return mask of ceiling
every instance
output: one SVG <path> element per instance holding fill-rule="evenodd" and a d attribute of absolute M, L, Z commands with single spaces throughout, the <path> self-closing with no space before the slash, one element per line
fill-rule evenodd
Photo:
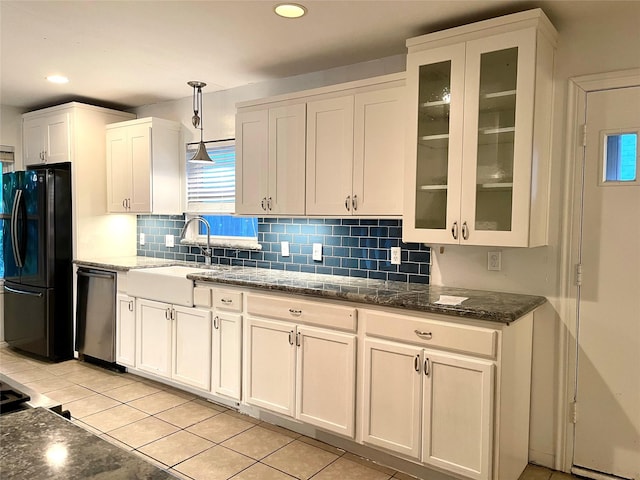
<path fill-rule="evenodd" d="M 421 34 L 499 15 L 541 6 L 557 28 L 584 15 L 603 15 L 613 4 L 607 1 L 561 1 L 535 2 L 512 0 L 441 0 L 345 1 L 295 0 L 308 8 L 308 15 L 297 20 L 279 18 L 271 11 L 278 0 L 188 1 L 27 1 L 0 0 L 0 104 L 29 110 L 74 100 L 121 108 L 131 108 L 190 96 L 189 79 L 207 82 L 204 93 L 406 53 L 405 39 Z M 45 81 L 45 76 L 62 73 L 71 79 L 67 85 L 56 85 Z"/>

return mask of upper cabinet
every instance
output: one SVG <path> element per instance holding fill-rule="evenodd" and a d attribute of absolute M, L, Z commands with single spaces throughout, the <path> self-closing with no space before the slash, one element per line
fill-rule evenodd
<path fill-rule="evenodd" d="M 178 123 L 156 118 L 145 118 L 107 125 L 106 132 L 107 174 L 107 204 L 109 212 L 134 213 L 176 214 L 182 213 L 181 151 L 180 146 L 181 129 Z"/>
<path fill-rule="evenodd" d="M 402 194 L 404 147 L 404 73 L 385 76 L 240 104 L 236 118 L 236 214 L 280 215 L 400 216 L 402 212 Z"/>
<path fill-rule="evenodd" d="M 34 115 L 24 118 L 23 123 L 24 166 L 71 161 L 72 157 L 71 146 L 71 120 L 69 111 L 58 111 Z"/>
<path fill-rule="evenodd" d="M 549 167 L 553 85 L 553 65 L 556 31 L 542 11 L 537 9 L 431 34 L 408 40 L 407 79 L 409 102 L 403 240 L 423 243 L 531 247 L 547 244 Z"/>
<path fill-rule="evenodd" d="M 262 215 L 274 214 L 301 215 L 305 214 L 305 189 L 304 185 L 305 165 L 305 132 L 306 104 L 291 104 L 238 112 L 236 119 L 236 213 Z"/>

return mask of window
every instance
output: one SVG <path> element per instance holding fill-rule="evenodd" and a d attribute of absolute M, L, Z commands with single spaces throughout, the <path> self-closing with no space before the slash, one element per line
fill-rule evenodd
<path fill-rule="evenodd" d="M 188 160 L 195 155 L 198 144 L 187 144 L 186 160 L 187 194 L 187 212 L 202 213 L 232 213 L 235 208 L 235 143 L 233 139 L 205 142 L 209 156 L 214 161 L 210 163 L 193 163 Z"/>
<path fill-rule="evenodd" d="M 634 182 L 637 178 L 637 160 L 638 152 L 637 147 L 638 137 L 638 133 L 604 134 L 604 161 L 605 165 L 604 172 L 604 176 L 605 182 Z"/>
<path fill-rule="evenodd" d="M 232 138 L 226 140 L 205 142 L 209 156 L 214 162 L 210 164 L 206 163 L 192 163 L 187 161 L 195 154 L 198 144 L 188 144 L 186 154 L 187 164 L 186 168 L 187 184 L 187 214 L 185 220 L 198 215 L 202 216 L 210 223 L 211 230 L 212 244 L 251 249 L 260 249 L 257 239 L 257 217 L 236 217 L 231 215 L 235 209 L 235 142 Z M 202 222 L 192 222 L 186 236 L 187 241 L 201 243 L 206 243 L 206 228 Z"/>

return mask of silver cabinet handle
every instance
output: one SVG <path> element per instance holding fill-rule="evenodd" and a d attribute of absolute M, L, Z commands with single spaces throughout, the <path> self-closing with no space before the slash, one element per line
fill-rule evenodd
<path fill-rule="evenodd" d="M 354 195 L 352 199 L 352 205 L 353 211 L 357 211 L 358 203 L 358 199 L 357 195 Z"/>
<path fill-rule="evenodd" d="M 458 223 L 456 222 L 454 222 L 451 229 L 451 233 L 454 239 L 457 240 L 458 238 Z"/>
<path fill-rule="evenodd" d="M 414 359 L 414 368 L 416 372 L 420 372 L 420 356 L 418 353 Z"/>
<path fill-rule="evenodd" d="M 266 197 L 262 197 L 264 198 L 261 201 L 261 208 L 266 211 Z"/>
<path fill-rule="evenodd" d="M 469 232 L 467 224 L 467 222 L 465 221 L 462 226 L 462 236 L 464 240 L 468 240 L 469 236 Z"/>
<path fill-rule="evenodd" d="M 289 333 L 289 344 L 292 345 L 294 344 L 293 340 L 294 332 L 292 329 Z"/>
<path fill-rule="evenodd" d="M 270 212 L 272 209 L 272 197 L 269 197 L 267 201 L 267 207 Z"/>
<path fill-rule="evenodd" d="M 346 197 L 345 202 L 345 207 L 347 211 L 350 211 L 351 196 L 350 195 Z"/>
<path fill-rule="evenodd" d="M 165 319 L 168 320 L 170 319 L 170 308 L 166 308 L 165 311 Z"/>
<path fill-rule="evenodd" d="M 123 199 L 122 204 L 123 208 L 127 209 L 126 208 L 126 199 Z"/>
<path fill-rule="evenodd" d="M 213 320 L 213 325 L 215 329 L 219 329 L 219 317 L 217 316 L 215 316 Z"/>
<path fill-rule="evenodd" d="M 291 308 L 290 307 L 289 311 L 291 315 L 296 316 L 300 316 L 302 314 L 302 310 L 298 310 Z"/>
<path fill-rule="evenodd" d="M 428 358 L 425 358 L 424 365 L 424 370 L 425 376 L 429 376 L 430 372 L 430 363 Z"/>
<path fill-rule="evenodd" d="M 300 336 L 300 332 L 297 332 L 296 335 L 296 346 L 299 347 L 300 347 L 301 343 Z"/>
<path fill-rule="evenodd" d="M 130 312 L 133 312 L 134 311 L 133 300 L 132 300 L 128 302 L 128 308 Z"/>
<path fill-rule="evenodd" d="M 430 332 L 426 332 L 415 329 L 414 332 L 416 335 L 424 339 L 428 340 L 432 339 L 432 333 Z"/>
<path fill-rule="evenodd" d="M 231 299 L 223 298 L 219 301 L 221 301 L 221 303 L 228 305 L 233 303 L 233 300 Z"/>

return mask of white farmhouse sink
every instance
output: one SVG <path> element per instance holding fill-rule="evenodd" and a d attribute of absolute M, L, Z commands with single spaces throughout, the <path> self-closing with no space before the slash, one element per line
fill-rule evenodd
<path fill-rule="evenodd" d="M 170 266 L 166 267 L 160 267 L 137 269 L 131 269 L 127 275 L 127 294 L 134 297 L 147 299 L 185 306 L 194 307 L 193 296 L 194 281 L 186 278 L 187 274 L 202 272 L 202 269 L 196 267 L 178 266 Z"/>

